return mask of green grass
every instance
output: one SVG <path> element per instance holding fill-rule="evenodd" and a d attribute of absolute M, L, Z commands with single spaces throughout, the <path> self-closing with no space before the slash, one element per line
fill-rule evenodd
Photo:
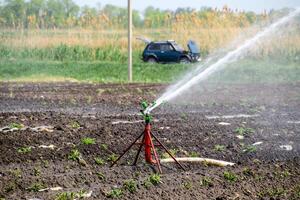
<path fill-rule="evenodd" d="M 75 61 L 71 59 L 62 61 L 27 59 L 18 59 L 0 58 L 0 81 L 39 82 L 73 81 L 80 82 L 111 83 L 123 83 L 127 82 L 127 63 L 119 61 Z M 300 67 L 299 63 L 295 61 L 266 59 L 262 60 L 252 60 L 248 59 L 237 62 L 226 67 L 224 71 L 215 73 L 208 81 L 214 83 L 214 82 L 237 83 L 288 83 L 300 81 Z M 179 79 L 187 72 L 195 68 L 195 65 L 165 64 L 157 64 L 153 65 L 141 62 L 137 57 L 133 65 L 133 81 L 147 83 L 164 83 L 173 82 Z"/>
<path fill-rule="evenodd" d="M 82 61 L 78 62 L 70 61 L 51 61 L 21 60 L 11 60 L 5 59 L 0 61 L 0 81 L 19 81 L 23 82 L 30 81 L 34 81 L 38 82 L 45 81 L 76 81 L 83 82 L 120 83 L 127 82 L 127 64 L 123 63 L 103 61 L 84 62 Z M 133 72 L 134 82 L 168 82 L 173 81 L 175 77 L 193 66 L 188 65 L 164 65 L 160 64 L 156 65 L 152 65 L 141 63 L 137 63 L 133 65 Z"/>

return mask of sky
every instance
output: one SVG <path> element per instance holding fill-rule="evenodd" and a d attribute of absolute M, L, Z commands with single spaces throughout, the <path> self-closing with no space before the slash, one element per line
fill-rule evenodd
<path fill-rule="evenodd" d="M 265 10 L 278 9 L 286 7 L 292 8 L 295 7 L 300 7 L 300 0 L 132 0 L 133 8 L 142 11 L 148 6 L 152 6 L 156 8 L 176 10 L 176 8 L 181 7 L 189 7 L 199 9 L 204 6 L 209 7 L 216 7 L 221 8 L 225 5 L 231 8 L 236 9 L 248 11 L 261 12 Z M 127 6 L 127 0 L 73 0 L 81 6 L 86 5 L 92 6 L 96 6 L 100 3 L 101 7 L 107 4 L 111 4 L 120 6 L 125 7 Z"/>

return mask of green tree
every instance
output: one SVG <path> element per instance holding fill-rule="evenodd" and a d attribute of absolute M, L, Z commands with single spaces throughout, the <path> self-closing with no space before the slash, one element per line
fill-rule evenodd
<path fill-rule="evenodd" d="M 25 23 L 26 17 L 26 4 L 24 0 L 5 0 L 2 8 L 1 17 L 5 19 L 6 23 L 6 25 L 10 26 L 14 28 L 23 28 Z"/>

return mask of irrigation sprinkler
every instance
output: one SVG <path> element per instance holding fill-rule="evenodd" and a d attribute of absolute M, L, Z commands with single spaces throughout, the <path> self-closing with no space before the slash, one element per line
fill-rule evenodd
<path fill-rule="evenodd" d="M 148 107 L 148 103 L 144 101 L 141 104 L 142 109 L 141 112 L 144 118 L 145 123 L 145 127 L 143 132 L 138 136 L 130 146 L 126 148 L 124 152 L 119 156 L 117 160 L 112 163 L 111 167 L 115 165 L 133 146 L 134 145 L 139 145 L 139 147 L 136 156 L 134 160 L 133 165 L 136 165 L 140 153 L 143 147 L 144 147 L 145 155 L 145 161 L 150 164 L 155 165 L 157 165 L 159 173 L 162 173 L 161 164 L 159 163 L 161 163 L 156 150 L 155 147 L 162 147 L 175 162 L 184 170 L 184 168 L 171 153 L 160 141 L 153 133 L 151 130 L 151 125 L 152 117 L 149 112 L 145 112 L 149 106 Z M 157 143 L 158 144 L 154 144 L 153 138 Z M 141 138 L 142 138 L 141 142 L 137 141 Z M 154 160 L 153 158 L 154 155 Z"/>

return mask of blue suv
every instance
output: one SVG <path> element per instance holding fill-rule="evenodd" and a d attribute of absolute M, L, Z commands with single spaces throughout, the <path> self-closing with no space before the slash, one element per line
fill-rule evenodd
<path fill-rule="evenodd" d="M 200 61 L 200 51 L 197 45 L 194 41 L 190 40 L 187 45 L 189 49 L 189 51 L 184 50 L 183 48 L 174 41 L 172 40 L 167 40 L 169 41 L 153 42 L 149 42 L 144 51 L 142 55 L 142 60 L 146 62 L 153 63 L 159 63 L 157 62 L 164 63 L 172 62 L 183 63 L 188 63 Z"/>

